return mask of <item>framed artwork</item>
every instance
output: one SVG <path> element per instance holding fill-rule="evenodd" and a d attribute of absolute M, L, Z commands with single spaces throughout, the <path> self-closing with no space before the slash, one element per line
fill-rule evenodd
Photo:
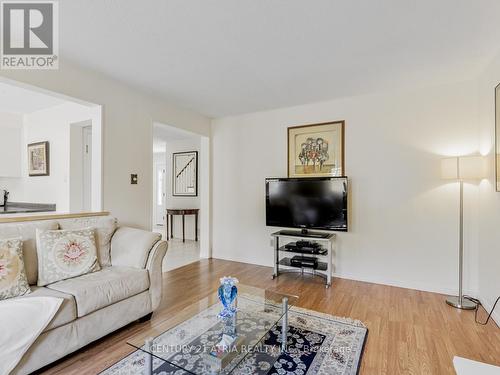
<path fill-rule="evenodd" d="M 314 177 L 337 176 L 344 176 L 344 121 L 337 121 L 333 122 L 323 123 L 308 125 L 296 126 L 288 128 L 288 177 Z"/>
<path fill-rule="evenodd" d="M 496 191 L 500 193 L 500 84 L 495 87 L 495 179 Z"/>
<path fill-rule="evenodd" d="M 198 196 L 198 151 L 190 151 L 186 152 L 173 153 L 173 174 L 172 178 L 173 184 L 173 196 Z"/>
<path fill-rule="evenodd" d="M 50 172 L 49 149 L 49 142 L 45 141 L 46 142 L 41 142 L 28 144 L 27 148 L 28 152 L 28 172 L 29 176 L 49 176 Z"/>

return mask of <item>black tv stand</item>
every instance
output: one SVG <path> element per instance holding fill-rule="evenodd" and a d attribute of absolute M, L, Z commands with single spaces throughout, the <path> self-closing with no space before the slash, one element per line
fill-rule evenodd
<path fill-rule="evenodd" d="M 301 231 L 282 230 L 271 234 L 274 251 L 274 266 L 273 279 L 282 273 L 287 272 L 300 272 L 300 274 L 307 273 L 314 275 L 320 276 L 325 278 L 327 288 L 331 285 L 333 268 L 333 254 L 335 234 L 333 233 L 307 232 L 303 235 Z M 292 250 L 285 246 L 292 241 L 304 241 L 303 238 L 308 238 L 308 242 L 319 244 L 322 250 L 321 253 L 313 254 L 307 254 L 308 257 L 316 258 L 317 264 L 297 263 L 292 262 L 292 257 L 297 254 L 304 257 L 304 253 L 298 249 Z"/>
<path fill-rule="evenodd" d="M 304 237 L 307 238 L 328 238 L 332 235 L 330 233 L 314 232 L 310 231 L 306 229 L 302 229 L 301 231 L 287 230 L 282 230 L 277 233 L 278 234 L 282 236 Z"/>

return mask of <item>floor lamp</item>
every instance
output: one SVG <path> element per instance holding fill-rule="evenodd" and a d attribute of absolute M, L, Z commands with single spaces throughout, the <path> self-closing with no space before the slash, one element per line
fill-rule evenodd
<path fill-rule="evenodd" d="M 458 260 L 459 272 L 459 279 L 458 296 L 449 296 L 446 301 L 448 305 L 452 306 L 459 309 L 471 310 L 476 308 L 476 304 L 469 300 L 464 298 L 463 293 L 463 262 L 464 252 L 463 229 L 463 202 L 464 180 L 479 180 L 486 177 L 486 171 L 485 158 L 481 156 L 466 156 L 462 157 L 455 157 L 442 159 L 441 164 L 442 178 L 447 179 L 458 180 L 460 189 L 459 227 L 459 256 Z"/>

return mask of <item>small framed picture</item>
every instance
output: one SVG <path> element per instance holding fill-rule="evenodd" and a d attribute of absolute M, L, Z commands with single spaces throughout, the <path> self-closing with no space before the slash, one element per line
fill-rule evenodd
<path fill-rule="evenodd" d="M 49 142 L 45 141 L 46 142 L 40 142 L 28 144 L 27 148 L 28 150 L 28 172 L 29 176 L 49 176 L 50 172 L 49 153 Z"/>
<path fill-rule="evenodd" d="M 198 196 L 198 151 L 191 151 L 189 152 L 185 152 L 173 153 L 173 173 L 172 177 L 173 185 L 173 196 Z"/>
<path fill-rule="evenodd" d="M 336 121 L 332 122 L 297 126 L 288 128 L 288 177 L 313 177 L 344 176 L 344 121 Z"/>

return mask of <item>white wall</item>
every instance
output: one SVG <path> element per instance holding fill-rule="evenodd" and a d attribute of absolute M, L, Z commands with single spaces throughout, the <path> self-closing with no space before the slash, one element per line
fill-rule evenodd
<path fill-rule="evenodd" d="M 166 142 L 166 180 L 167 202 L 167 208 L 186 208 L 196 208 L 200 209 L 200 200 L 202 185 L 200 182 L 200 137 L 194 137 L 189 139 Z M 173 162 L 173 153 L 180 152 L 186 152 L 188 151 L 198 151 L 198 196 L 194 197 L 187 197 L 173 196 L 173 178 L 172 174 Z M 195 227 L 194 216 L 190 215 L 185 217 L 185 235 L 186 239 L 195 240 Z M 182 238 L 182 216 L 174 216 L 174 237 L 178 238 Z M 201 217 L 199 217 L 198 226 L 198 235 L 200 234 L 201 222 Z"/>
<path fill-rule="evenodd" d="M 433 291 L 457 293 L 458 227 L 458 185 L 440 180 L 440 158 L 444 155 L 458 155 L 478 152 L 479 144 L 477 124 L 477 85 L 472 81 L 411 91 L 356 97 L 213 120 L 212 126 L 213 158 L 213 257 L 271 266 L 273 262 L 269 234 L 277 229 L 265 227 L 265 178 L 287 175 L 287 126 L 345 120 L 345 167 L 351 183 L 350 232 L 338 234 L 335 258 L 335 274 L 342 277 Z M 466 243 L 468 264 L 465 287 L 473 293 L 477 290 L 477 216 L 478 186 L 466 185 Z"/>
<path fill-rule="evenodd" d="M 117 217 L 122 224 L 151 229 L 152 219 L 152 145 L 152 121 L 168 124 L 202 135 L 209 136 L 210 120 L 206 117 L 191 111 L 177 107 L 158 97 L 147 94 L 100 74 L 85 70 L 66 61 L 60 61 L 60 70 L 50 71 L 0 71 L 0 78 L 13 80 L 103 106 L 103 207 Z M 140 182 L 136 185 L 130 185 L 130 173 L 138 173 Z"/>
<path fill-rule="evenodd" d="M 495 191 L 494 157 L 495 109 L 495 86 L 500 83 L 500 54 L 489 66 L 479 78 L 479 106 L 480 114 L 479 121 L 481 133 L 481 152 L 489 158 L 491 167 L 488 181 L 483 181 L 480 186 L 479 229 L 479 290 L 481 299 L 486 309 L 490 310 L 495 300 L 500 294 L 500 192 Z M 500 325 L 500 309 L 498 305 L 494 317 L 496 322 Z"/>
<path fill-rule="evenodd" d="M 24 155 L 23 170 L 23 184 L 24 190 L 23 201 L 33 203 L 55 203 L 57 211 L 64 212 L 70 212 L 70 185 L 71 181 L 70 174 L 70 124 L 87 120 L 94 120 L 101 115 L 98 107 L 88 107 L 78 104 L 70 102 L 24 115 L 24 151 L 29 143 L 48 141 L 50 153 L 50 176 L 28 177 L 26 155 Z"/>

